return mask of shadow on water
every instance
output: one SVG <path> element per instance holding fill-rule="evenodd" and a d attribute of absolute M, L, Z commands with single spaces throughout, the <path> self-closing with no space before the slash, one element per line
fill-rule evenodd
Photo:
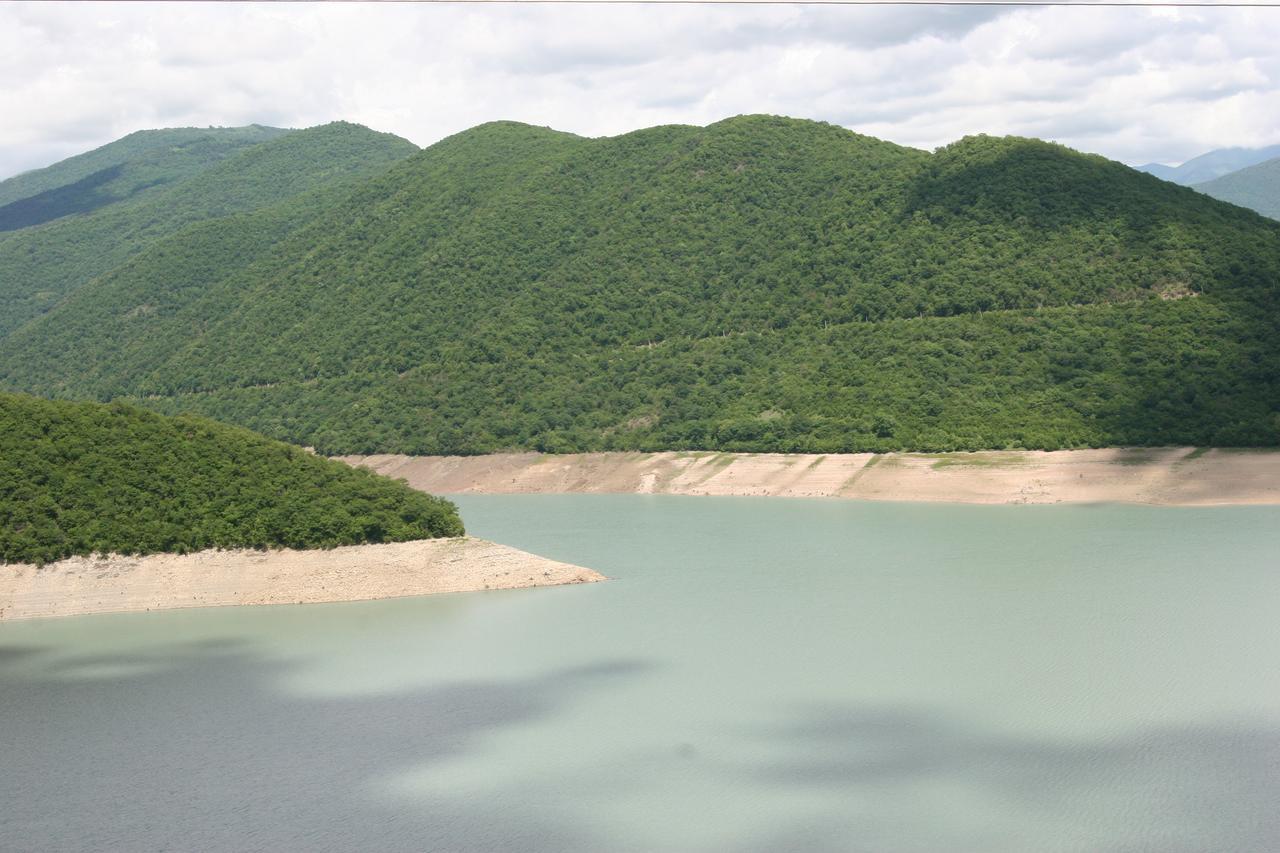
<path fill-rule="evenodd" d="M 1049 740 L 998 733 L 907 708 L 864 709 L 825 707 L 794 713 L 794 721 L 762 734 L 786 753 L 784 759 L 740 771 L 775 789 L 822 790 L 848 804 L 918 797 L 921 790 L 964 790 L 970 802 L 985 803 L 991 810 L 984 828 L 968 833 L 917 807 L 906 825 L 844 808 L 831 809 L 769 835 L 743 850 L 853 850 L 918 849 L 903 843 L 903 829 L 911 837 L 946 844 L 947 850 L 1074 849 L 1101 851 L 1280 851 L 1280 729 L 1267 726 L 1195 726 L 1156 728 L 1081 741 Z M 1001 817 L 1015 816 L 1014 825 L 1001 825 Z"/>
<path fill-rule="evenodd" d="M 400 800 L 377 796 L 376 788 L 398 773 L 424 769 L 483 745 L 494 732 L 554 715 L 582 691 L 600 688 L 643 671 L 643 664 L 622 661 L 510 680 L 451 683 L 403 693 L 339 698 L 286 695 L 274 687 L 292 667 L 256 657 L 239 644 L 226 642 L 184 647 L 177 654 L 33 659 L 34 648 L 0 648 L 0 730 L 5 752 L 0 785 L 0 847 L 9 850 L 477 850 L 566 851 L 599 849 L 599 845 L 562 816 L 533 813 L 510 779 L 484 780 L 497 796 L 430 795 Z"/>
<path fill-rule="evenodd" d="M 265 659 L 238 642 L 208 642 L 161 654 L 61 656 L 30 647 L 0 647 L 0 850 L 409 850 L 482 851 L 739 850 L 921 850 L 1259 851 L 1280 849 L 1280 729 L 1266 725 L 1189 725 L 1069 739 L 1001 731 L 913 705 L 895 707 L 843 704 L 786 708 L 775 727 L 723 730 L 723 740 L 655 762 L 628 764 L 623 753 L 584 757 L 596 768 L 588 781 L 539 772 L 536 756 L 512 753 L 509 773 L 464 783 L 452 762 L 489 754 L 482 766 L 499 766 L 492 752 L 511 729 L 554 722 L 594 691 L 614 689 L 649 671 L 648 665 L 625 660 L 504 679 L 454 681 L 411 690 L 336 697 L 281 692 L 295 664 Z M 688 790 L 703 791 L 692 827 L 662 814 Z M 388 796 L 388 782 L 426 773 L 440 783 L 408 796 Z M 699 775 L 708 787 L 680 788 L 687 773 Z M 624 819 L 587 823 L 602 810 Z"/>
<path fill-rule="evenodd" d="M 20 660 L 26 658 L 39 654 L 44 650 L 38 647 L 30 646 L 0 646 L 0 666 L 4 666 Z"/>

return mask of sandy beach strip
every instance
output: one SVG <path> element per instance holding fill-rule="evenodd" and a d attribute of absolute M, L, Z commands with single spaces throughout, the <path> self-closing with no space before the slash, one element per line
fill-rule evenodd
<path fill-rule="evenodd" d="M 460 538 L 340 547 L 328 550 L 245 550 L 207 551 L 186 555 L 160 554 L 141 556 L 74 557 L 40 567 L 22 564 L 0 565 L 0 620 L 207 606 L 334 602 L 455 592 L 595 582 L 605 577 L 593 571 L 469 536 Z"/>
<path fill-rule="evenodd" d="M 940 454 L 748 454 L 701 452 L 546 454 L 515 453 L 468 457 L 415 457 L 392 455 L 338 457 L 351 464 L 364 466 L 433 493 L 650 493 L 692 495 L 746 495 L 997 504 L 1035 504 L 1117 502 L 1162 505 L 1196 505 L 1280 504 L 1280 450 L 1201 449 L 1181 447 L 1052 451 L 1000 451 Z"/>

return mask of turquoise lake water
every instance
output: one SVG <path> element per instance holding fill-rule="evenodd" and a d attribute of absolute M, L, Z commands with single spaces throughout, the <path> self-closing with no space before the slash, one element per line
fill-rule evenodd
<path fill-rule="evenodd" d="M 931 505 L 750 498 L 561 495 L 457 497 L 470 533 L 604 571 L 609 583 L 341 604 L 125 614 L 0 624 L 0 850 L 969 851 L 1278 851 L 1280 843 L 1280 509 Z"/>

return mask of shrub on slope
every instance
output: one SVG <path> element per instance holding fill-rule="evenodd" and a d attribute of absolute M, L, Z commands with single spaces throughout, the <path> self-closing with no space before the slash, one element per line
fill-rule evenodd
<path fill-rule="evenodd" d="M 125 405 L 57 402 L 20 395 L 0 394 L 0 562 L 43 562 L 92 553 L 188 552 L 209 548 L 256 547 L 314 548 L 369 542 L 388 542 L 461 535 L 464 529 L 452 503 L 414 490 L 406 485 L 237 428 L 190 416 L 166 417 Z"/>

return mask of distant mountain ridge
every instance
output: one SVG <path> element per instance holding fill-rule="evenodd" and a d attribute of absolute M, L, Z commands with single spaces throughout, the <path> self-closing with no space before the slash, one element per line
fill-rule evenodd
<path fill-rule="evenodd" d="M 342 121 L 309 129 L 289 132 L 255 128 L 203 132 L 195 139 L 223 143 L 224 137 L 266 140 L 243 144 L 217 158 L 207 158 L 158 185 L 83 211 L 64 209 L 57 219 L 0 234 L 0 337 L 46 310 L 79 287 L 165 237 L 192 223 L 259 208 L 378 170 L 419 150 L 406 140 Z M 70 189 L 85 197 L 83 180 L 9 204 L 11 210 Z M 188 139 L 188 132 L 159 131 L 143 139 L 165 143 Z M 143 171 L 136 161 L 106 168 L 136 175 Z M 59 170 L 60 164 L 44 171 L 72 178 L 76 170 Z M 149 162 L 151 149 L 145 150 L 142 161 Z M 113 149 L 108 145 L 94 155 Z"/>
<path fill-rule="evenodd" d="M 257 125 L 235 128 L 185 128 L 139 131 L 108 144 L 44 168 L 28 171 L 0 182 L 0 232 L 39 224 L 72 213 L 85 212 L 132 197 L 148 189 L 180 181 L 196 174 L 244 148 L 286 135 L 288 130 Z"/>
<path fill-rule="evenodd" d="M 1248 148 L 1238 147 L 1217 149 L 1195 157 L 1175 167 L 1157 163 L 1150 163 L 1137 167 L 1141 171 L 1145 171 L 1162 179 L 1187 186 L 1203 183 L 1270 159 L 1280 157 L 1280 144 L 1259 148 Z"/>
<path fill-rule="evenodd" d="M 928 154 L 811 121 L 746 115 L 701 128 L 669 125 L 596 140 L 510 122 L 484 124 L 370 172 L 250 211 L 200 221 L 149 245 L 0 339 L 0 386 L 58 397 L 124 399 L 165 412 L 199 412 L 331 453 L 481 453 L 494 450 L 699 449 L 826 452 L 1175 444 L 1280 444 L 1280 224 L 1096 156 L 1029 139 L 972 136 Z"/>
<path fill-rule="evenodd" d="M 1249 208 L 1273 219 L 1280 220 L 1280 156 L 1234 172 L 1211 181 L 1194 185 L 1194 189 L 1218 199 Z"/>

